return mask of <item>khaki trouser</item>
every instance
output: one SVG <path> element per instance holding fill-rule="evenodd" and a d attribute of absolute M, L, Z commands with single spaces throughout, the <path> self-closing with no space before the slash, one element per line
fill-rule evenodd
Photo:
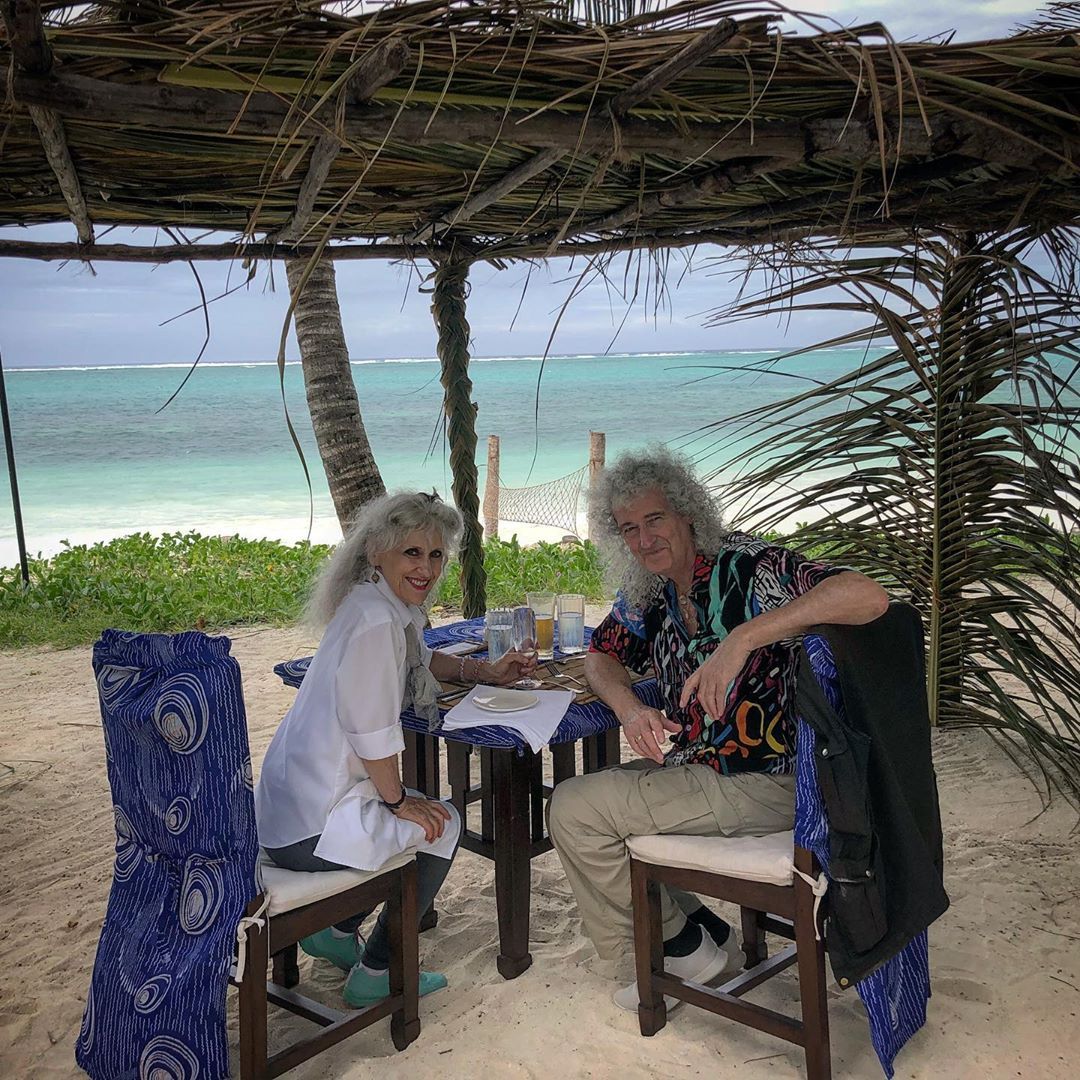
<path fill-rule="evenodd" d="M 791 775 L 775 776 L 759 773 L 724 776 L 704 764 L 663 768 L 650 761 L 638 760 L 603 772 L 567 779 L 555 789 L 548 806 L 548 829 L 577 901 L 586 931 L 603 959 L 623 964 L 634 956 L 629 853 L 624 840 L 633 835 L 674 834 L 729 836 L 762 835 L 793 828 L 795 778 Z M 693 911 L 701 904 L 694 897 L 661 889 L 664 940 L 670 940 L 685 927 L 685 911 Z"/>

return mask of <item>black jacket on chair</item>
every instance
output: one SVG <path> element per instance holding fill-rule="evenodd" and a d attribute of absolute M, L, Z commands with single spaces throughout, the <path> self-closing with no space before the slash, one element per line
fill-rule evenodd
<path fill-rule="evenodd" d="M 830 963 L 841 986 L 851 986 L 893 956 L 946 910 L 949 903 L 942 881 L 942 834 L 936 784 L 931 755 L 922 622 L 910 604 L 893 603 L 882 618 L 860 626 L 824 625 L 810 630 L 828 640 L 837 666 L 845 719 L 832 708 L 812 673 L 805 651 L 801 657 L 797 692 L 797 708 L 816 733 L 817 776 L 829 819 L 830 871 L 826 931 Z"/>

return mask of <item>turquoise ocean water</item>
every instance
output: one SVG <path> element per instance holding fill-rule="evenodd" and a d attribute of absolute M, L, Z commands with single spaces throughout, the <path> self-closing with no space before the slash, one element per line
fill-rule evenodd
<path fill-rule="evenodd" d="M 28 546 L 31 551 L 56 551 L 62 539 L 85 543 L 139 529 L 184 529 L 297 539 L 307 534 L 309 497 L 301 463 L 288 436 L 277 367 L 272 364 L 200 365 L 172 405 L 158 412 L 185 375 L 184 365 L 8 370 L 7 383 Z M 562 476 L 587 463 L 589 430 L 606 431 L 609 458 L 620 450 L 660 439 L 700 456 L 711 439 L 689 434 L 702 425 L 792 393 L 797 386 L 789 377 L 736 371 L 773 356 L 774 352 L 556 356 L 545 361 L 537 405 L 539 358 L 478 358 L 471 364 L 479 439 L 477 458 L 483 485 L 488 433 L 501 435 L 503 485 L 538 483 Z M 362 412 L 386 485 L 450 491 L 450 472 L 441 422 L 442 392 L 434 359 L 354 362 Z M 285 399 L 306 453 L 314 487 L 315 539 L 334 540 L 337 527 L 307 415 L 300 366 L 290 363 L 285 372 Z M 841 373 L 858 361 L 850 350 L 838 350 L 800 359 L 796 366 L 820 378 Z M 5 484 L 0 503 L 0 566 L 15 562 L 14 526 Z"/>

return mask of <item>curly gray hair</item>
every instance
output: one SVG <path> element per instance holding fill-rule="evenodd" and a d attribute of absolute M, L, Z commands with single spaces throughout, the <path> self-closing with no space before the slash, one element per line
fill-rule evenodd
<path fill-rule="evenodd" d="M 365 505 L 356 516 L 347 534 L 325 565 L 314 587 L 306 612 L 307 622 L 316 627 L 323 627 L 332 619 L 338 607 L 355 584 L 370 579 L 373 572 L 372 557 L 397 547 L 414 530 L 433 531 L 439 534 L 445 549 L 455 551 L 462 528 L 462 519 L 459 512 L 436 496 L 423 493 L 398 492 L 384 495 Z"/>
<path fill-rule="evenodd" d="M 705 484 L 696 477 L 688 460 L 660 445 L 652 445 L 643 450 L 624 453 L 602 473 L 589 495 L 589 536 L 600 550 L 605 563 L 609 585 L 623 592 L 629 602 L 636 606 L 644 606 L 656 595 L 662 584 L 662 579 L 644 568 L 632 555 L 622 537 L 614 517 L 614 510 L 627 504 L 648 491 L 659 490 L 667 499 L 673 510 L 690 520 L 697 551 L 712 557 L 722 549 L 727 531 L 719 506 Z"/>

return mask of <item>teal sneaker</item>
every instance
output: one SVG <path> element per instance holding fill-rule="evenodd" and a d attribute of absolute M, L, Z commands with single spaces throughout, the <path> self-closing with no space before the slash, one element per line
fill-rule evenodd
<path fill-rule="evenodd" d="M 374 976 L 358 964 L 353 967 L 345 984 L 343 994 L 346 1002 L 357 1009 L 375 1004 L 389 996 L 389 972 L 383 972 Z M 419 995 L 423 996 L 444 988 L 449 984 L 445 975 L 435 972 L 421 971 L 419 978 Z"/>
<path fill-rule="evenodd" d="M 344 936 L 336 936 L 329 927 L 312 935 L 300 939 L 299 944 L 306 954 L 313 957 L 327 959 L 342 971 L 350 971 L 359 960 L 362 949 L 359 945 L 355 934 Z"/>

